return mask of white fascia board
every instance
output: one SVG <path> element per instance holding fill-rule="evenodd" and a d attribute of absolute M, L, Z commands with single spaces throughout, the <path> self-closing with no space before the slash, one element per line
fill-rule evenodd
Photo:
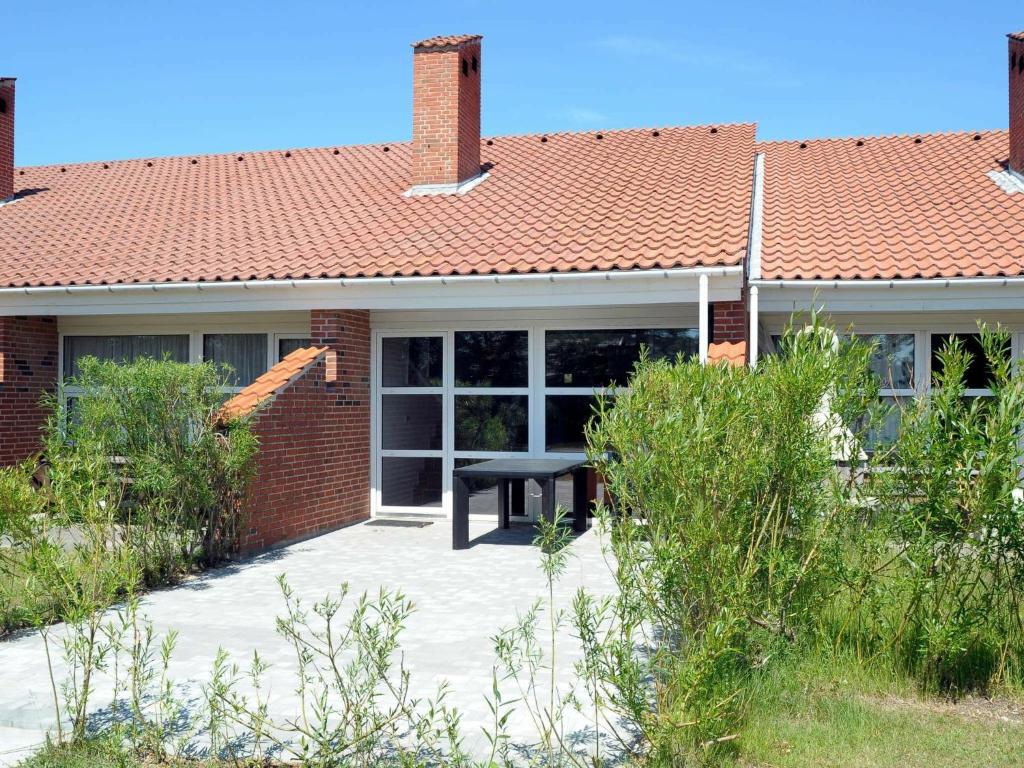
<path fill-rule="evenodd" d="M 268 311 L 324 309 L 477 309 L 587 306 L 596 305 L 681 303 L 697 301 L 699 276 L 708 275 L 711 301 L 733 301 L 740 298 L 743 266 L 676 269 L 510 275 L 486 275 L 435 277 L 281 280 L 208 283 L 165 283 L 138 285 L 0 288 L 0 315 L 82 315 Z"/>
<path fill-rule="evenodd" d="M 759 280 L 750 282 L 760 288 L 760 313 L 806 311 L 814 308 L 834 312 L 929 312 L 1011 310 L 1024 308 L 1024 278 L 959 278 L 875 280 Z"/>
<path fill-rule="evenodd" d="M 754 161 L 753 184 L 750 217 L 750 229 L 748 241 L 748 277 L 751 281 L 761 279 L 761 260 L 763 237 L 763 197 L 764 175 L 764 153 L 756 153 Z"/>

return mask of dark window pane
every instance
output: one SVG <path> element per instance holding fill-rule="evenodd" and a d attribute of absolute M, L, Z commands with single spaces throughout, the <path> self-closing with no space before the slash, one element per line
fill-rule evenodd
<path fill-rule="evenodd" d="M 649 329 L 644 330 L 548 331 L 545 336 L 545 371 L 546 385 L 550 387 L 603 387 L 612 384 L 625 385 L 639 357 L 642 346 L 647 348 L 652 359 L 675 358 L 679 353 L 687 357 L 698 352 L 698 332 L 694 329 Z"/>
<path fill-rule="evenodd" d="M 160 360 L 167 356 L 172 360 L 179 362 L 189 362 L 189 335 L 130 335 L 108 336 L 65 336 L 64 343 L 65 376 L 77 376 L 81 373 L 77 362 L 82 358 L 88 356 L 119 363 L 129 363 L 143 357 Z"/>
<path fill-rule="evenodd" d="M 278 361 L 282 360 L 289 354 L 297 350 L 306 348 L 312 345 L 311 339 L 307 338 L 288 338 L 278 340 Z"/>
<path fill-rule="evenodd" d="M 455 397 L 455 449 L 469 451 L 528 451 L 528 397 L 524 395 L 494 396 L 459 395 Z"/>
<path fill-rule="evenodd" d="M 267 370 L 267 334 L 206 334 L 203 338 L 203 360 L 215 362 L 218 366 L 226 365 L 232 370 L 227 379 L 230 386 L 246 386 Z"/>
<path fill-rule="evenodd" d="M 965 385 L 968 389 L 984 389 L 990 387 L 991 375 L 991 368 L 982 347 L 980 334 L 931 334 L 931 361 L 933 380 L 942 370 L 942 363 L 938 353 L 953 339 L 958 339 L 961 343 L 965 352 L 971 357 L 965 376 L 966 380 Z M 1010 349 L 1008 344 L 1003 352 L 1009 357 Z"/>
<path fill-rule="evenodd" d="M 442 462 L 441 458 L 411 457 L 382 457 L 381 502 L 383 506 L 436 508 L 441 506 L 442 496 Z"/>
<path fill-rule="evenodd" d="M 528 387 L 528 333 L 524 331 L 471 331 L 455 333 L 455 384 L 461 387 Z"/>
<path fill-rule="evenodd" d="M 442 387 L 443 363 L 443 339 L 439 337 L 385 337 L 382 342 L 382 387 Z"/>
<path fill-rule="evenodd" d="M 584 427 L 594 415 L 594 408 L 597 402 L 597 397 L 589 395 L 550 395 L 545 398 L 545 450 L 549 452 L 583 452 L 586 448 L 584 433 Z"/>
<path fill-rule="evenodd" d="M 875 349 L 870 362 L 870 368 L 877 377 L 882 388 L 901 389 L 913 389 L 914 382 L 915 338 L 913 334 L 877 334 L 866 340 L 874 343 Z"/>
<path fill-rule="evenodd" d="M 382 398 L 381 418 L 382 432 L 382 448 L 390 450 L 442 450 L 442 395 L 402 394 L 384 394 Z"/>

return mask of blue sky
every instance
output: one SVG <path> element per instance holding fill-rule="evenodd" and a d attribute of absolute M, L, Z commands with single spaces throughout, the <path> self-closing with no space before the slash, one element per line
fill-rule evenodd
<path fill-rule="evenodd" d="M 758 121 L 760 138 L 795 138 L 997 128 L 1007 126 L 1005 33 L 1024 29 L 1024 6 L 1017 2 L 888 2 L 828 3 L 591 1 L 307 2 L 242 3 L 234 0 L 110 3 L 34 1 L 5 4 L 0 75 L 18 77 L 16 159 L 18 165 L 401 140 L 411 135 L 411 41 L 440 33 L 483 33 L 483 133 L 497 134 L 741 121 Z"/>

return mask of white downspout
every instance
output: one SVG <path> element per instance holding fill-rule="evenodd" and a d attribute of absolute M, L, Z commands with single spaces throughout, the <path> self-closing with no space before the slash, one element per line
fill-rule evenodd
<path fill-rule="evenodd" d="M 708 325 L 709 315 L 709 280 L 707 274 L 700 274 L 699 279 L 699 358 L 702 365 L 708 361 L 709 334 L 709 329 Z"/>
<path fill-rule="evenodd" d="M 750 323 L 749 332 L 749 337 L 750 367 L 755 369 L 758 361 L 758 349 L 759 341 L 758 337 L 759 327 L 759 289 L 757 285 L 749 287 L 749 319 Z"/>

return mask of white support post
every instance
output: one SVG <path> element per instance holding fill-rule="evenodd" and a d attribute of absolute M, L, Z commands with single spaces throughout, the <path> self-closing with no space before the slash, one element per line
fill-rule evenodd
<path fill-rule="evenodd" d="M 751 368 L 756 368 L 758 360 L 758 353 L 759 341 L 758 337 L 759 329 L 759 290 L 758 286 L 750 286 L 749 291 L 749 319 L 750 323 L 749 332 L 749 359 Z"/>
<path fill-rule="evenodd" d="M 709 336 L 709 280 L 706 274 L 699 275 L 699 359 L 702 365 L 708 361 Z"/>

